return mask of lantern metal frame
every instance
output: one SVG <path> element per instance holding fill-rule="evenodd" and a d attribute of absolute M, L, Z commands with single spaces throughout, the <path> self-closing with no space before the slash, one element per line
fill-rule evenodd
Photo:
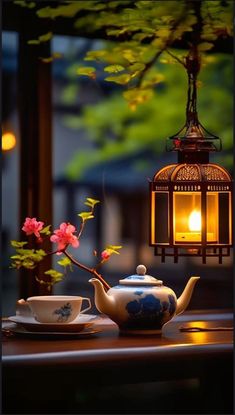
<path fill-rule="evenodd" d="M 232 239 L 232 180 L 228 172 L 220 166 L 211 163 L 207 164 L 193 164 L 184 163 L 170 165 L 165 167 L 156 173 L 150 184 L 151 203 L 150 204 L 150 245 L 154 247 L 156 256 L 160 256 L 163 262 L 165 262 L 165 257 L 174 256 L 174 262 L 178 263 L 178 257 L 187 256 L 196 256 L 201 257 L 204 264 L 207 257 L 219 257 L 219 263 L 222 263 L 222 258 L 230 255 L 230 248 L 233 242 Z M 184 193 L 189 194 L 196 193 L 200 193 L 201 199 L 201 213 L 202 219 L 201 242 L 176 242 L 174 236 L 174 194 Z M 207 195 L 215 192 L 218 194 L 218 199 L 220 194 L 228 194 L 228 215 L 229 221 L 228 228 L 228 243 L 219 242 L 215 243 L 208 241 L 207 236 Z M 168 193 L 168 204 L 167 208 L 168 224 L 169 233 L 167 242 L 159 243 L 155 241 L 155 215 L 157 214 L 155 202 L 156 196 L 163 193 Z M 199 171 L 201 178 L 193 180 L 193 171 Z"/>
<path fill-rule="evenodd" d="M 167 139 L 166 151 L 178 151 L 178 163 L 169 165 L 156 172 L 150 184 L 150 246 L 154 247 L 155 256 L 160 256 L 163 263 L 166 257 L 174 257 L 174 262 L 177 263 L 180 256 L 193 256 L 201 257 L 204 264 L 206 262 L 207 257 L 218 257 L 220 265 L 222 262 L 222 258 L 230 255 L 230 249 L 233 245 L 232 224 L 232 179 L 229 173 L 222 167 L 213 163 L 209 163 L 209 153 L 214 152 L 221 151 L 221 141 L 219 137 L 212 134 L 207 130 L 203 126 L 198 119 L 196 104 L 197 102 L 197 75 L 200 69 L 200 59 L 194 48 L 193 53 L 189 53 L 184 64 L 188 74 L 188 97 L 186 109 L 186 123 L 177 133 Z M 174 194 L 185 192 L 185 194 L 200 194 L 201 202 L 200 210 L 201 214 L 201 228 L 199 241 L 181 242 L 177 241 L 174 237 L 174 219 L 175 215 L 174 202 Z M 228 210 L 227 223 L 227 239 L 220 237 L 218 230 L 217 242 L 210 242 L 207 238 L 207 195 L 213 192 L 218 194 L 218 202 L 221 194 L 227 194 L 227 206 Z M 165 243 L 156 239 L 156 196 L 166 192 L 168 196 L 167 206 L 162 208 L 168 210 L 165 213 L 165 221 L 168 231 L 165 231 Z M 221 215 L 220 210 L 218 206 L 218 215 Z M 218 226 L 220 226 L 218 217 Z"/>

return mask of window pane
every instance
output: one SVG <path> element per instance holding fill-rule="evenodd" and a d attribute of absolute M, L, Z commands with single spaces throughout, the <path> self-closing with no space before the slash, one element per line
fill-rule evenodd
<path fill-rule="evenodd" d="M 15 270 L 10 269 L 10 255 L 14 254 L 10 244 L 10 240 L 17 240 L 19 233 L 18 218 L 19 206 L 19 147 L 19 141 L 18 120 L 16 102 L 16 95 L 17 91 L 16 86 L 17 52 L 18 47 L 17 43 L 18 37 L 15 32 L 3 32 L 2 37 L 2 100 L 3 104 L 2 121 L 3 140 L 5 135 L 8 143 L 12 142 L 14 146 L 7 146 L 8 150 L 2 151 L 2 230 L 3 286 L 4 295 L 2 297 L 2 316 L 15 314 L 15 304 L 18 297 L 18 276 Z M 15 145 L 11 138 L 15 137 Z"/>

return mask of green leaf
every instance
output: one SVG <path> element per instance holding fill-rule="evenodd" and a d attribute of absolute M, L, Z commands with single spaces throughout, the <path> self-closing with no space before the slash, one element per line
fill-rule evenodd
<path fill-rule="evenodd" d="M 119 36 L 127 31 L 127 28 L 123 28 L 121 29 L 107 29 L 106 32 L 108 36 Z"/>
<path fill-rule="evenodd" d="M 21 248 L 29 243 L 27 242 L 12 240 L 11 240 L 11 246 L 15 248 Z"/>
<path fill-rule="evenodd" d="M 92 208 L 93 207 L 97 204 L 101 202 L 100 201 L 96 199 L 90 198 L 86 198 L 86 200 L 85 204 L 88 205 L 88 202 Z"/>
<path fill-rule="evenodd" d="M 63 276 L 63 274 L 53 269 L 51 269 L 44 272 L 45 275 L 49 275 L 53 277 L 62 276 Z"/>
<path fill-rule="evenodd" d="M 85 221 L 91 219 L 95 218 L 94 217 L 91 212 L 82 212 L 79 214 L 77 215 L 80 216 L 84 222 Z"/>
<path fill-rule="evenodd" d="M 45 251 L 41 249 L 36 250 L 32 249 L 25 249 L 21 247 L 19 249 L 18 244 L 20 243 L 16 243 L 17 246 L 16 251 L 17 255 L 10 256 L 13 262 L 11 263 L 12 267 L 15 268 L 19 269 L 19 268 L 23 267 L 27 269 L 34 269 L 40 261 L 42 261 L 46 255 L 47 255 Z M 17 241 L 12 241 L 15 242 Z"/>
<path fill-rule="evenodd" d="M 49 32 L 45 34 L 38 37 L 38 39 L 33 39 L 28 41 L 27 43 L 31 45 L 37 45 L 41 43 L 46 42 L 50 40 L 52 38 L 53 34 L 52 32 Z"/>
<path fill-rule="evenodd" d="M 105 248 L 105 252 L 106 250 L 110 255 L 115 254 L 119 255 L 120 253 L 117 251 L 123 247 L 121 246 L 109 245 Z"/>
<path fill-rule="evenodd" d="M 200 44 L 199 43 L 198 50 L 202 52 L 202 51 L 206 51 L 209 50 L 214 46 L 213 43 L 204 42 Z"/>
<path fill-rule="evenodd" d="M 43 273 L 46 275 L 49 275 L 51 278 L 53 283 L 55 283 L 59 282 L 63 279 L 64 275 L 60 272 L 57 271 L 53 269 L 51 269 Z"/>
<path fill-rule="evenodd" d="M 12 259 L 15 260 L 21 260 L 22 256 L 20 255 L 13 255 L 9 257 Z"/>
<path fill-rule="evenodd" d="M 124 58 L 129 62 L 131 63 L 135 63 L 137 61 L 137 57 L 135 52 L 131 49 L 124 49 L 122 53 Z"/>
<path fill-rule="evenodd" d="M 105 50 L 99 50 L 97 51 L 88 51 L 85 58 L 83 59 L 86 61 L 95 60 L 99 60 L 97 61 L 104 59 L 104 58 L 107 54 L 108 52 Z"/>
<path fill-rule="evenodd" d="M 145 79 L 143 80 L 142 85 L 143 89 L 148 89 L 149 87 L 153 87 L 155 85 L 160 83 L 164 81 L 165 79 L 164 75 L 159 73 L 157 73 L 152 75 L 151 75 Z"/>
<path fill-rule="evenodd" d="M 35 262 L 29 259 L 27 259 L 22 262 L 22 266 L 27 269 L 32 269 L 36 268 L 36 266 Z"/>
<path fill-rule="evenodd" d="M 42 249 L 38 249 L 40 250 L 35 250 L 35 253 L 40 256 L 42 257 L 47 256 L 47 253 Z"/>
<path fill-rule="evenodd" d="M 72 262 L 71 261 L 68 257 L 66 257 L 66 256 L 61 259 L 62 260 L 57 261 L 58 264 L 64 267 L 70 266 Z"/>
<path fill-rule="evenodd" d="M 127 91 L 124 91 L 123 94 L 124 97 L 128 102 L 131 109 L 134 110 L 136 109 L 137 105 L 142 104 L 152 98 L 153 94 L 153 90 L 149 88 L 145 89 L 134 88 Z"/>
<path fill-rule="evenodd" d="M 26 42 L 30 45 L 36 45 L 40 44 L 40 41 L 38 40 L 30 40 Z"/>
<path fill-rule="evenodd" d="M 76 73 L 79 75 L 88 76 L 92 78 L 93 79 L 97 78 L 96 77 L 96 69 L 93 67 L 81 67 L 77 69 Z"/>
<path fill-rule="evenodd" d="M 49 18 L 53 19 L 60 16 L 65 17 L 73 17 L 78 13 L 76 12 L 80 11 L 87 2 L 83 1 L 79 2 L 71 2 L 65 5 L 60 5 L 60 3 L 58 3 L 57 7 L 50 7 L 48 6 L 38 10 L 37 15 L 42 18 Z"/>
<path fill-rule="evenodd" d="M 134 64 L 129 66 L 128 69 L 129 70 L 132 72 L 139 72 L 144 70 L 146 65 L 142 63 L 136 63 Z"/>
<path fill-rule="evenodd" d="M 216 34 L 212 33 L 206 33 L 202 35 L 201 38 L 206 41 L 210 41 L 208 42 L 216 40 L 218 36 Z"/>
<path fill-rule="evenodd" d="M 49 225 L 45 227 L 40 231 L 40 234 L 51 235 L 51 233 L 50 229 L 51 225 Z"/>
<path fill-rule="evenodd" d="M 62 58 L 64 56 L 61 53 L 55 52 L 50 56 L 48 57 L 41 57 L 39 58 L 42 62 L 47 63 L 53 62 L 54 60 Z"/>
<path fill-rule="evenodd" d="M 50 40 L 52 38 L 53 34 L 52 32 L 49 32 L 45 34 L 38 37 L 39 42 L 46 42 Z"/>
<path fill-rule="evenodd" d="M 27 249 L 19 248 L 15 250 L 17 251 L 16 252 L 20 254 L 21 255 L 33 255 L 34 253 L 34 249 Z"/>
<path fill-rule="evenodd" d="M 167 39 L 170 35 L 171 34 L 171 30 L 166 28 L 161 28 L 163 29 L 160 29 L 155 32 L 157 36 L 163 39 Z"/>
<path fill-rule="evenodd" d="M 40 60 L 45 63 L 49 63 L 53 62 L 53 57 L 51 56 L 46 58 L 40 57 Z"/>
<path fill-rule="evenodd" d="M 108 245 L 107 248 L 110 249 L 116 249 L 114 250 L 118 249 L 121 249 L 122 247 L 122 246 Z"/>
<path fill-rule="evenodd" d="M 126 69 L 121 65 L 108 65 L 110 66 L 106 66 L 104 69 L 105 72 L 113 73 L 117 73 L 122 71 Z"/>
<path fill-rule="evenodd" d="M 36 3 L 34 2 L 27 2 L 24 0 L 15 0 L 14 3 L 14 4 L 18 5 L 22 7 L 25 7 L 31 9 L 35 7 L 36 5 Z"/>
<path fill-rule="evenodd" d="M 105 80 L 109 82 L 115 82 L 115 83 L 123 85 L 128 83 L 131 79 L 131 76 L 128 74 L 121 74 L 123 75 L 115 76 L 106 77 Z"/>

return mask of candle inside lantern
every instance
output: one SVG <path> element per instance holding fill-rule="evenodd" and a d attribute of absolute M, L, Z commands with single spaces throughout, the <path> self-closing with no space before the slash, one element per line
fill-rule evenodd
<path fill-rule="evenodd" d="M 199 210 L 195 209 L 193 210 L 192 210 L 188 217 L 186 219 L 186 228 L 184 232 L 176 232 L 176 239 L 177 241 L 188 242 L 199 242 L 201 241 L 202 221 L 201 213 Z"/>
<path fill-rule="evenodd" d="M 200 211 L 194 210 L 193 210 L 189 216 L 188 221 L 188 226 L 189 232 L 177 232 L 176 235 L 176 240 L 184 242 L 200 242 L 201 240 L 202 220 Z M 215 234 L 212 232 L 207 232 L 207 240 L 212 242 L 215 238 Z"/>
<path fill-rule="evenodd" d="M 185 235 L 181 235 L 181 238 L 185 240 L 186 241 L 200 241 L 201 239 L 201 214 L 199 211 L 195 210 L 193 210 L 189 216 L 188 223 L 188 225 L 190 232 L 186 232 Z"/>
<path fill-rule="evenodd" d="M 189 230 L 193 232 L 197 231 L 201 232 L 201 215 L 199 211 L 193 210 L 195 211 L 192 211 L 189 217 L 189 221 L 188 222 L 189 226 Z"/>
<path fill-rule="evenodd" d="M 198 192 L 187 193 L 185 192 L 177 192 L 174 196 L 174 241 L 177 243 L 188 244 L 201 243 L 202 239 L 202 235 L 203 213 L 201 209 L 201 198 Z M 206 240 L 211 243 L 218 241 L 218 222 L 216 218 L 218 217 L 218 198 L 216 192 L 212 192 L 207 195 L 207 205 L 206 218 Z"/>
<path fill-rule="evenodd" d="M 193 210 L 190 214 L 188 218 L 188 226 L 189 232 L 177 232 L 176 235 L 176 240 L 186 242 L 200 242 L 201 240 L 201 215 L 200 211 L 197 210 Z"/>

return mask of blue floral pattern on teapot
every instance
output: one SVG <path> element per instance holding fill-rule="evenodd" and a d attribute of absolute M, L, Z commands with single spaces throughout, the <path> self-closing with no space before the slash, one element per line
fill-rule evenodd
<path fill-rule="evenodd" d="M 136 270 L 137 274 L 129 276 L 120 280 L 118 285 L 109 289 L 106 293 L 102 284 L 98 279 L 93 278 L 89 281 L 95 286 L 95 303 L 98 310 L 108 315 L 113 321 L 117 323 L 121 331 L 144 334 L 148 331 L 150 333 L 159 333 L 164 325 L 174 317 L 174 315 L 182 313 L 189 303 L 195 284 L 200 277 L 191 277 L 188 282 L 182 294 L 178 300 L 173 290 L 168 287 L 164 286 L 162 281 L 146 274 L 146 267 L 143 265 L 139 265 Z"/>

